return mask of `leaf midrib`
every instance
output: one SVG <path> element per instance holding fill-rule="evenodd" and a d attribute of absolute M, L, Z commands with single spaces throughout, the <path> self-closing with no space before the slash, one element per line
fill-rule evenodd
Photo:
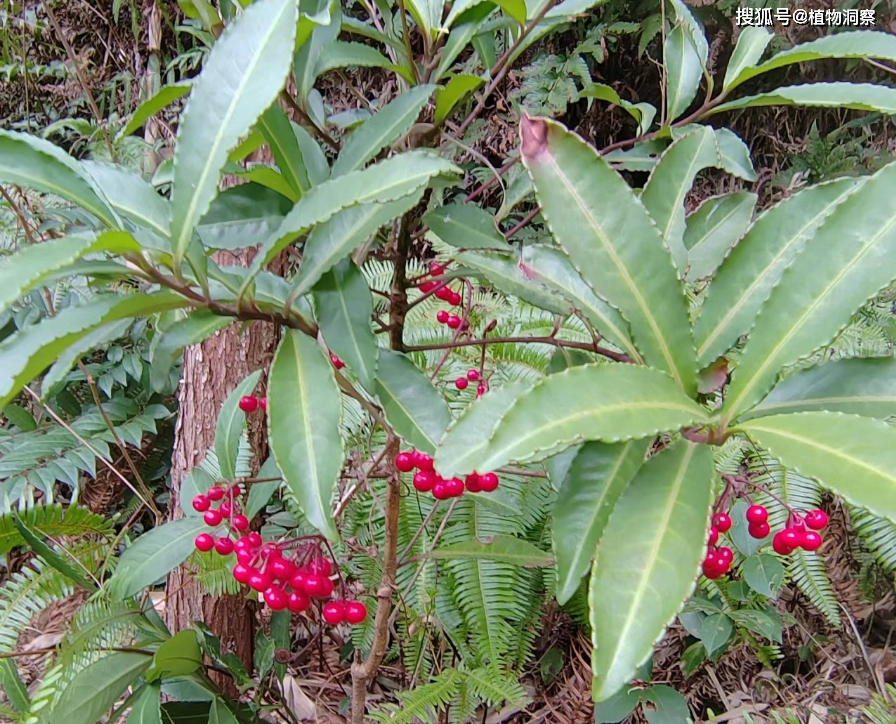
<path fill-rule="evenodd" d="M 324 504 L 321 492 L 319 469 L 319 465 L 315 449 L 315 445 L 311 444 L 313 433 L 311 421 L 313 417 L 308 402 L 311 397 L 308 393 L 306 375 L 303 374 L 304 367 L 300 350 L 295 336 L 299 332 L 295 332 L 289 336 L 296 362 L 296 372 L 302 409 L 302 425 L 304 429 L 304 434 L 306 457 L 312 476 L 313 484 L 310 486 L 317 500 L 319 512 L 326 516 L 329 511 L 329 506 Z"/>

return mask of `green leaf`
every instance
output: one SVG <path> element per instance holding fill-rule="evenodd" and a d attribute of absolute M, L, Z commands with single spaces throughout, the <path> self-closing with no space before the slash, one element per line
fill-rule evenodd
<path fill-rule="evenodd" d="M 760 47 L 759 52 L 752 51 L 753 57 L 734 73 L 730 64 L 724 87 L 729 90 L 760 74 L 792 64 L 831 58 L 873 58 L 896 61 L 896 40 L 890 33 L 858 30 L 839 33 L 814 40 L 777 53 L 764 63 L 755 65 L 765 46 Z M 760 44 L 761 35 L 755 31 L 756 40 L 750 39 L 749 45 Z M 773 35 L 763 29 L 761 34 L 765 36 L 765 45 Z"/>
<path fill-rule="evenodd" d="M 722 168 L 722 156 L 716 134 L 712 128 L 703 126 L 673 142 L 663 154 L 653 170 L 640 198 L 655 221 L 682 277 L 687 269 L 689 254 L 684 242 L 686 225 L 684 201 L 697 175 L 703 168 Z"/>
<path fill-rule="evenodd" d="M 292 126 L 308 172 L 309 180 L 312 187 L 320 184 L 330 178 L 330 167 L 326 156 L 320 145 L 303 126 L 292 122 Z"/>
<path fill-rule="evenodd" d="M 341 431 L 342 404 L 332 365 L 314 340 L 295 330 L 288 330 L 282 340 L 271 364 L 268 391 L 269 437 L 271 450 L 288 486 L 296 498 L 308 522 L 332 541 L 339 537 L 333 518 L 332 499 L 344 459 Z"/>
<path fill-rule="evenodd" d="M 125 724 L 162 724 L 160 706 L 161 687 L 157 684 L 148 684 L 141 688 L 128 716 Z"/>
<path fill-rule="evenodd" d="M 345 259 L 321 278 L 314 288 L 314 296 L 317 321 L 327 346 L 341 358 L 357 377 L 363 387 L 371 393 L 375 392 L 375 381 L 378 352 L 377 342 L 371 326 L 373 310 L 373 298 L 364 275 L 351 260 Z"/>
<path fill-rule="evenodd" d="M 180 268 L 195 228 L 217 194 L 220 171 L 227 161 L 229 153 L 249 131 L 259 117 L 274 101 L 283 87 L 292 61 L 298 13 L 296 0 L 257 0 L 229 24 L 212 49 L 199 77 L 195 82 L 178 128 L 172 190 L 172 214 L 171 233 L 176 269 Z"/>
<path fill-rule="evenodd" d="M 724 261 L 711 284 L 695 326 L 698 359 L 701 366 L 709 365 L 728 350 L 740 337 L 751 329 L 760 310 L 787 267 L 828 216 L 865 181 L 845 178 L 804 190 L 774 206 L 760 216 Z"/>
<path fill-rule="evenodd" d="M 700 640 L 704 645 L 709 656 L 711 656 L 729 642 L 733 633 L 733 625 L 731 620 L 727 614 L 712 614 L 704 618 L 701 624 L 699 635 Z"/>
<path fill-rule="evenodd" d="M 351 133 L 347 138 L 332 168 L 332 178 L 337 177 L 361 168 L 383 150 L 390 147 L 410 131 L 432 94 L 435 86 L 431 85 L 421 85 L 401 94 Z"/>
<path fill-rule="evenodd" d="M 439 547 L 428 554 L 429 558 L 444 560 L 491 560 L 529 568 L 550 566 L 554 563 L 552 556 L 538 548 L 528 541 L 508 535 L 495 535 L 489 540 L 469 540 L 449 545 Z"/>
<path fill-rule="evenodd" d="M 92 592 L 96 590 L 96 584 L 85 574 L 84 570 L 73 565 L 64 557 L 51 548 L 40 536 L 26 525 L 15 511 L 13 511 L 13 522 L 26 544 L 52 567 L 84 589 Z"/>
<path fill-rule="evenodd" d="M 685 112 L 696 96 L 704 70 L 701 60 L 689 31 L 683 24 L 678 24 L 666 38 L 663 55 L 667 78 L 666 89 L 666 123 L 670 124 Z"/>
<path fill-rule="evenodd" d="M 124 336 L 133 324 L 133 320 L 125 319 L 98 328 L 82 337 L 58 356 L 52 366 L 44 375 L 41 381 L 41 396 L 44 400 L 53 393 L 55 386 L 63 381 L 77 362 L 100 347 Z"/>
<path fill-rule="evenodd" d="M 336 41 L 340 31 L 342 15 L 340 5 L 330 0 L 312 0 L 307 11 L 303 6 L 300 24 L 305 26 L 300 31 L 293 66 L 300 105 L 307 110 L 308 99 L 317 77 L 317 61 L 326 46 Z M 302 42 L 302 36 L 308 32 L 307 38 Z"/>
<path fill-rule="evenodd" d="M 896 358 L 863 358 L 834 360 L 797 373 L 776 385 L 765 399 L 740 418 L 744 420 L 771 415 L 808 411 L 827 410 L 884 419 L 896 415 Z"/>
<path fill-rule="evenodd" d="M 743 108 L 773 106 L 828 107 L 880 112 L 889 115 L 896 114 L 896 88 L 866 83 L 831 82 L 829 83 L 814 83 L 795 86 L 780 87 L 770 92 L 742 98 L 719 105 L 707 112 L 705 116 Z"/>
<path fill-rule="evenodd" d="M 621 176 L 584 141 L 552 121 L 524 119 L 522 123 L 522 159 L 533 179 L 542 211 L 554 236 L 596 294 L 617 308 L 629 322 L 635 343 L 647 363 L 670 373 L 682 389 L 692 395 L 696 390 L 696 366 L 685 297 L 670 257 L 650 216 Z"/>
<path fill-rule="evenodd" d="M 182 478 L 177 498 L 178 497 L 181 509 L 186 516 L 201 516 L 204 514 L 194 510 L 191 503 L 193 498 L 197 495 L 206 493 L 217 481 L 207 472 L 199 466 L 195 466 Z"/>
<path fill-rule="evenodd" d="M 495 287 L 506 294 L 517 297 L 528 303 L 555 314 L 566 316 L 572 313 L 572 303 L 555 291 L 545 286 L 532 284 L 530 278 L 526 276 L 519 257 L 515 254 L 511 254 L 481 251 L 470 251 L 457 253 L 454 258 L 457 263 L 479 272 Z"/>
<path fill-rule="evenodd" d="M 27 688 L 21 678 L 14 658 L 0 659 L 0 684 L 6 699 L 18 713 L 23 714 L 29 711 L 31 703 Z"/>
<path fill-rule="evenodd" d="M 783 626 L 780 617 L 775 613 L 766 611 L 742 609 L 730 612 L 731 618 L 738 624 L 751 631 L 779 644 L 782 644 Z"/>
<path fill-rule="evenodd" d="M 724 409 L 725 422 L 750 408 L 763 399 L 773 385 L 780 370 L 833 339 L 867 300 L 892 281 L 896 264 L 896 201 L 892 192 L 896 179 L 896 163 L 891 163 L 870 177 L 831 214 L 788 267 L 759 313 L 728 392 Z"/>
<path fill-rule="evenodd" d="M 168 239 L 171 213 L 169 201 L 156 192 L 155 188 L 141 176 L 122 166 L 93 161 L 82 161 L 81 165 L 101 192 L 112 209 L 124 218 L 150 230 L 163 239 Z"/>
<path fill-rule="evenodd" d="M 745 557 L 753 556 L 770 539 L 771 533 L 764 540 L 755 538 L 749 534 L 749 525 L 745 517 L 746 511 L 749 506 L 744 500 L 738 500 L 730 507 L 729 514 L 732 520 L 732 526 L 727 536 L 739 553 Z"/>
<path fill-rule="evenodd" d="M 723 87 L 724 91 L 730 91 L 737 83 L 737 79 L 746 69 L 756 65 L 774 35 L 768 29 L 758 26 L 748 26 L 742 29 L 727 67 Z"/>
<path fill-rule="evenodd" d="M 371 202 L 348 208 L 335 214 L 327 221 L 315 227 L 305 244 L 302 264 L 293 282 L 292 297 L 299 297 L 309 292 L 322 276 L 361 246 L 382 226 L 408 211 L 419 203 L 425 187 L 421 185 L 413 192 L 394 201 L 385 203 Z"/>
<path fill-rule="evenodd" d="M 361 43 L 340 41 L 336 40 L 323 46 L 317 60 L 315 71 L 316 77 L 337 68 L 375 67 L 393 71 L 399 74 L 411 83 L 414 78 L 404 67 L 392 64 L 387 57 L 375 48 Z"/>
<path fill-rule="evenodd" d="M 126 296 L 115 294 L 100 295 L 80 306 L 67 307 L 56 315 L 24 329 L 0 342 L 0 408 L 5 407 L 25 385 L 34 379 L 71 345 L 90 332 L 105 324 L 129 317 L 144 316 L 157 312 L 186 306 L 187 301 L 179 295 L 169 292 L 160 292 L 152 294 L 135 294 Z"/>
<path fill-rule="evenodd" d="M 635 143 L 630 150 L 615 150 L 603 155 L 604 159 L 619 170 L 624 170 L 642 172 L 651 172 L 668 144 L 662 140 L 653 140 Z"/>
<path fill-rule="evenodd" d="M 784 581 L 784 568 L 778 557 L 768 554 L 760 553 L 747 558 L 742 567 L 742 573 L 747 584 L 756 592 L 766 597 L 775 598 Z"/>
<path fill-rule="evenodd" d="M 753 211 L 758 200 L 756 194 L 744 191 L 740 191 L 708 199 L 693 213 L 687 217 L 687 226 L 684 236 L 684 245 L 687 249 L 688 272 L 685 279 L 690 282 L 712 276 L 730 251 L 738 242 L 750 226 Z"/>
<path fill-rule="evenodd" d="M 687 703 L 682 695 L 672 687 L 663 685 L 654 685 L 642 692 L 641 697 L 644 702 L 649 702 L 652 706 L 642 705 L 644 714 L 649 724 L 684 724 L 690 721 L 690 713 Z"/>
<path fill-rule="evenodd" d="M 152 664 L 152 657 L 141 653 L 123 652 L 115 652 L 82 668 L 62 690 L 58 699 L 49 714 L 48 724 L 96 724 L 125 691 Z"/>
<path fill-rule="evenodd" d="M 618 106 L 629 113 L 638 123 L 638 135 L 643 134 L 647 132 L 652 124 L 656 114 L 656 108 L 648 103 L 632 103 L 620 97 L 616 90 L 609 85 L 597 83 L 590 83 L 579 93 L 579 98 L 587 97 L 607 101 Z"/>
<path fill-rule="evenodd" d="M 460 249 L 497 249 L 510 250 L 510 246 L 499 231 L 494 216 L 476 205 L 457 202 L 430 210 L 422 219 L 443 242 Z"/>
<path fill-rule="evenodd" d="M 631 335 L 627 322 L 617 310 L 596 296 L 580 275 L 564 252 L 559 247 L 537 244 L 528 244 L 522 248 L 521 268 L 525 276 L 544 285 L 560 294 L 585 316 L 603 336 L 631 357 L 635 362 L 642 363 L 640 356 L 630 339 Z"/>
<path fill-rule="evenodd" d="M 629 484 L 617 503 L 598 548 L 592 571 L 589 598 L 593 645 L 592 668 L 594 673 L 593 694 L 595 701 L 605 700 L 621 689 L 631 678 L 639 665 L 650 656 L 655 643 L 679 611 L 684 600 L 692 591 L 703 552 L 713 492 L 713 457 L 708 447 L 681 440 L 648 461 Z M 636 528 L 639 535 L 630 534 Z"/>
<path fill-rule="evenodd" d="M 292 188 L 284 177 L 272 167 L 263 163 L 257 163 L 245 168 L 237 164 L 224 166 L 226 172 L 273 191 L 294 203 L 299 200 L 299 195 Z M 287 210 L 291 207 L 291 203 Z"/>
<path fill-rule="evenodd" d="M 451 420 L 451 414 L 447 404 L 428 378 L 409 358 L 397 352 L 380 348 L 376 384 L 378 397 L 388 422 L 403 439 L 417 450 L 432 454 Z"/>
<path fill-rule="evenodd" d="M 162 644 L 155 653 L 152 667 L 146 674 L 147 682 L 153 682 L 163 678 L 169 678 L 189 675 L 196 671 L 202 664 L 202 653 L 195 633 L 191 628 L 179 632 Z"/>
<path fill-rule="evenodd" d="M 396 201 L 413 194 L 426 185 L 432 177 L 460 171 L 455 165 L 427 150 L 416 150 L 388 159 L 363 170 L 353 172 L 324 182 L 308 191 L 284 219 L 278 230 L 263 243 L 253 262 L 249 280 L 295 239 L 312 228 L 327 221 L 343 209 L 371 202 L 383 203 Z"/>
<path fill-rule="evenodd" d="M 195 549 L 194 543 L 196 535 L 210 530 L 201 517 L 190 516 L 172 521 L 152 529 L 138 538 L 122 555 L 115 572 L 108 584 L 109 590 L 120 600 L 135 596 L 164 577 L 171 571 L 185 561 Z"/>
<path fill-rule="evenodd" d="M 8 404 L 0 412 L 10 424 L 17 426 L 22 432 L 29 432 L 37 429 L 37 424 L 33 416 L 24 408 L 15 404 Z"/>
<path fill-rule="evenodd" d="M 147 120 L 191 91 L 193 80 L 188 80 L 164 85 L 157 93 L 140 104 L 124 127 L 117 133 L 117 139 L 131 135 L 145 124 Z"/>
<path fill-rule="evenodd" d="M 436 100 L 436 106 L 433 123 L 440 125 L 450 114 L 456 105 L 468 94 L 474 91 L 485 83 L 485 79 L 477 75 L 465 74 L 456 74 L 443 86 L 439 88 Z"/>
<path fill-rule="evenodd" d="M 442 52 L 440 62 L 432 78 L 433 82 L 441 80 L 450 70 L 458 57 L 470 44 L 481 30 L 487 19 L 493 13 L 494 7 L 491 3 L 480 3 L 469 10 L 463 17 L 463 21 L 456 25 L 449 33 Z M 487 63 L 488 68 L 495 63 Z M 511 57 L 510 62 L 514 62 Z M 537 31 L 531 34 L 537 34 Z"/>
<path fill-rule="evenodd" d="M 572 443 L 590 440 L 616 442 L 653 436 L 661 432 L 675 430 L 707 419 L 706 412 L 697 404 L 685 396 L 668 375 L 653 369 L 634 365 L 597 363 L 575 367 L 542 379 L 505 412 L 485 444 L 464 449 L 454 439 L 453 431 L 446 436 L 436 456 L 437 469 L 445 477 L 500 468 L 512 460 L 522 462 L 538 457 L 545 457 Z"/>
<path fill-rule="evenodd" d="M 30 291 L 38 287 L 51 275 L 66 268 L 85 255 L 105 252 L 116 253 L 139 252 L 140 247 L 129 233 L 120 231 L 108 231 L 100 233 L 74 234 L 23 247 L 16 253 L 5 259 L 5 263 L 0 266 L 0 313 L 4 312 Z"/>
<path fill-rule="evenodd" d="M 91 185 L 85 172 L 79 163 L 51 142 L 23 133 L 12 132 L 0 129 L 0 183 L 13 184 L 52 194 L 69 201 L 91 213 L 107 226 L 119 227 L 119 221 L 114 213 Z"/>
<path fill-rule="evenodd" d="M 234 320 L 228 317 L 223 317 L 207 310 L 196 310 L 163 332 L 157 331 L 151 348 L 152 354 L 150 377 L 152 388 L 159 393 L 167 386 L 170 372 L 181 356 L 184 348 L 202 342 L 216 332 L 231 325 Z"/>
<path fill-rule="evenodd" d="M 208 724 L 239 724 L 239 721 L 225 701 L 219 697 L 215 697 L 212 702 L 208 716 Z"/>
<path fill-rule="evenodd" d="M 563 482 L 554 506 L 552 528 L 553 548 L 557 563 L 557 579 L 556 598 L 560 605 L 566 604 L 579 588 L 582 576 L 589 570 L 594 554 L 617 500 L 643 463 L 648 445 L 642 441 L 630 441 L 623 443 L 611 444 L 592 442 L 583 444 L 573 461 Z"/>
<path fill-rule="evenodd" d="M 410 13 L 423 32 L 425 32 L 429 37 L 434 39 L 438 30 L 441 26 L 441 22 L 444 6 L 444 0 L 408 0 L 407 8 Z"/>
<path fill-rule="evenodd" d="M 640 700 L 639 689 L 623 689 L 615 695 L 604 701 L 596 703 L 594 707 L 594 724 L 618 724 L 624 721 L 634 710 Z"/>
<path fill-rule="evenodd" d="M 737 426 L 788 468 L 814 479 L 855 505 L 896 522 L 896 430 L 883 421 L 835 412 L 804 412 L 792 414 L 763 417 Z"/>
<path fill-rule="evenodd" d="M 295 193 L 299 197 L 311 187 L 311 183 L 303 154 L 289 118 L 279 104 L 275 102 L 259 120 L 259 127 L 270 148 L 275 161 L 280 172 Z"/>
<path fill-rule="evenodd" d="M 215 436 L 215 451 L 222 479 L 232 481 L 236 479 L 236 464 L 238 455 L 240 439 L 246 426 L 246 414 L 239 407 L 239 402 L 242 397 L 253 393 L 261 376 L 261 370 L 256 370 L 239 383 L 228 396 L 222 407 L 217 420 Z"/>
<path fill-rule="evenodd" d="M 226 189 L 214 199 L 197 229 L 201 241 L 207 248 L 233 250 L 251 247 L 263 242 L 276 230 L 293 205 L 290 200 L 271 188 L 257 183 L 245 183 Z"/>

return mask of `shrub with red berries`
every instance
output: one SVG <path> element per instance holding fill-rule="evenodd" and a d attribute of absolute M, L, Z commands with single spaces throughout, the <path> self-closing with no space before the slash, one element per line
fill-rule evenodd
<path fill-rule="evenodd" d="M 395 459 L 396 468 L 401 472 L 408 473 L 416 469 L 413 479 L 413 486 L 420 493 L 430 493 L 439 501 L 461 496 L 466 492 L 475 493 L 495 491 L 499 484 L 499 478 L 495 473 L 491 472 L 483 474 L 474 473 L 467 475 L 464 481 L 456 477 L 445 479 L 435 471 L 432 457 L 415 450 L 399 453 Z"/>

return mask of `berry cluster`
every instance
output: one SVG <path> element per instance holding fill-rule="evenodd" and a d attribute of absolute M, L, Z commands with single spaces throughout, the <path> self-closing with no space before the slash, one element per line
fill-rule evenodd
<path fill-rule="evenodd" d="M 429 293 L 435 290 L 434 295 L 437 299 L 446 302 L 453 307 L 459 306 L 463 300 L 460 293 L 451 289 L 448 282 L 431 279 L 420 283 L 419 287 L 422 292 Z M 467 329 L 470 324 L 459 316 L 443 309 L 437 312 L 436 318 L 439 323 L 447 325 L 451 329 Z M 444 275 L 445 269 L 441 264 L 434 262 L 430 265 L 430 277 L 438 277 Z"/>
<path fill-rule="evenodd" d="M 732 520 L 727 513 L 721 512 L 713 515 L 708 542 L 708 551 L 702 565 L 703 575 L 709 579 L 717 579 L 728 572 L 733 562 L 733 551 L 728 547 L 724 546 L 716 547 L 720 534 L 728 532 L 732 525 Z"/>
<path fill-rule="evenodd" d="M 213 486 L 206 493 L 195 496 L 192 503 L 194 509 L 204 513 L 205 524 L 216 528 L 226 521 L 231 533 L 244 533 L 235 541 L 227 535 L 216 538 L 209 533 L 200 533 L 195 540 L 195 547 L 202 552 L 214 551 L 225 556 L 236 553 L 236 561 L 232 573 L 234 579 L 262 594 L 265 602 L 274 611 L 288 610 L 293 613 L 300 613 L 308 609 L 313 599 L 329 599 L 334 591 L 334 584 L 330 577 L 333 573 L 333 566 L 313 542 L 292 551 L 288 543 L 265 543 L 258 532 L 248 532 L 249 522 L 247 517 L 237 511 L 239 504 L 237 496 L 242 492 L 240 486 L 232 486 L 227 492 L 221 486 Z M 363 602 L 340 599 L 325 604 L 322 613 L 324 620 L 331 625 L 347 622 L 353 624 L 361 623 L 366 619 L 367 611 Z M 213 501 L 219 503 L 217 507 L 212 506 Z"/>
<path fill-rule="evenodd" d="M 434 497 L 439 500 L 444 500 L 455 497 L 460 497 L 465 492 L 475 493 L 484 492 L 492 492 L 497 489 L 499 482 L 498 476 L 492 472 L 481 474 L 473 473 L 466 476 L 465 480 L 455 477 L 446 480 L 435 471 L 432 458 L 428 455 L 415 450 L 399 453 L 395 459 L 396 466 L 400 472 L 408 472 L 418 469 L 413 478 L 413 484 L 416 490 L 423 493 L 431 492 Z"/>
<path fill-rule="evenodd" d="M 260 398 L 248 395 L 240 398 L 238 405 L 241 410 L 246 413 L 251 413 L 256 411 L 260 407 L 263 411 L 267 411 L 267 398 L 265 397 Z"/>
<path fill-rule="evenodd" d="M 773 539 L 773 549 L 781 555 L 789 555 L 798 548 L 808 551 L 816 551 L 823 543 L 822 537 L 818 531 L 823 530 L 828 525 L 828 516 L 823 510 L 815 509 L 803 516 L 793 513 L 789 517 L 787 527 L 776 533 Z"/>
<path fill-rule="evenodd" d="M 481 376 L 479 371 L 475 369 L 469 369 L 465 376 L 459 377 L 455 380 L 455 387 L 459 390 L 464 390 L 468 387 L 470 382 L 478 382 L 477 389 L 477 399 L 485 393 L 486 389 L 485 381 L 481 379 Z"/>

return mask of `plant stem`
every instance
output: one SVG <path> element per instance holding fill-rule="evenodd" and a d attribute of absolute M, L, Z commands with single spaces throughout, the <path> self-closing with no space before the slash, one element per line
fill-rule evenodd
<path fill-rule="evenodd" d="M 288 92 L 284 91 L 280 95 L 283 100 L 299 119 L 300 124 L 306 128 L 311 134 L 328 145 L 334 152 L 339 152 L 341 146 L 331 138 L 328 134 L 321 130 Z"/>
<path fill-rule="evenodd" d="M 593 343 L 578 342 L 570 340 L 564 340 L 549 336 L 547 337 L 496 337 L 485 339 L 460 340 L 452 342 L 410 346 L 405 347 L 405 352 L 426 351 L 440 349 L 452 349 L 461 347 L 508 343 L 512 344 L 519 343 L 544 344 L 559 347 L 564 347 L 592 352 L 616 361 L 626 363 L 634 363 L 628 355 L 605 348 Z"/>

